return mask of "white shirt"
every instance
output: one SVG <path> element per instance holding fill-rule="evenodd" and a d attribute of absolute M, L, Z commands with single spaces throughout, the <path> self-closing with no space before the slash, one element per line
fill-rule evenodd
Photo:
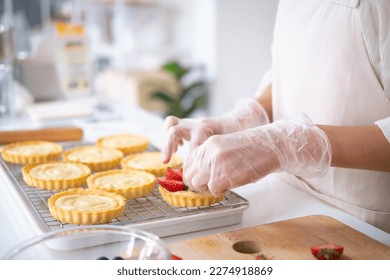
<path fill-rule="evenodd" d="M 373 69 L 387 96 L 390 98 L 390 0 L 361 0 L 360 3 L 359 11 L 362 24 L 361 29 L 367 52 Z"/>
<path fill-rule="evenodd" d="M 360 0 L 360 4 L 357 10 L 361 20 L 360 30 L 363 37 L 367 53 L 372 67 L 379 82 L 388 98 L 390 99 L 390 0 Z M 390 144 L 390 111 L 389 113 L 389 117 L 375 122 L 383 132 Z M 256 97 L 260 96 L 266 87 L 270 84 L 272 79 L 270 69 L 263 77 L 256 93 Z M 332 0 L 328 0 L 327 2 L 332 2 Z"/>
<path fill-rule="evenodd" d="M 316 123 L 337 126 L 354 126 L 379 124 L 384 134 L 388 134 L 390 121 L 389 63 L 390 53 L 389 34 L 390 19 L 389 14 L 390 0 L 280 0 L 274 30 L 272 69 L 272 95 L 273 115 L 275 120 L 285 117 L 305 113 Z M 389 187 L 390 173 L 377 171 L 331 167 L 323 177 L 309 178 L 299 177 L 283 172 L 279 174 L 280 178 L 353 215 L 390 233 L 390 191 Z"/>
<path fill-rule="evenodd" d="M 386 94 L 390 98 L 390 0 L 379 0 L 375 1 L 369 0 L 361 0 L 360 15 L 362 23 L 366 23 L 362 27 L 361 31 L 363 36 L 369 58 L 374 71 Z M 380 127 L 388 141 L 390 142 L 390 117 L 376 122 L 374 123 Z"/>

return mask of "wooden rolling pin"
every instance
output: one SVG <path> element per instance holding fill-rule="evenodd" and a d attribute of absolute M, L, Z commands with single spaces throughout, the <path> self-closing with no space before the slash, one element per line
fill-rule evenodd
<path fill-rule="evenodd" d="M 38 140 L 55 141 L 59 142 L 64 141 L 77 141 L 83 139 L 83 129 L 76 127 L 59 127 L 55 128 L 47 128 L 27 130 L 0 131 L 0 144 L 6 144 L 14 142 L 33 140 Z"/>

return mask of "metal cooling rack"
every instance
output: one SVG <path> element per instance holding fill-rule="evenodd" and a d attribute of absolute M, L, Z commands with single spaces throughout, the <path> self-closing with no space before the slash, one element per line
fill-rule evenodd
<path fill-rule="evenodd" d="M 197 207 L 171 207 L 161 196 L 156 186 L 152 193 L 136 199 L 128 199 L 123 214 L 109 223 L 113 225 L 133 225 L 137 226 L 143 223 L 193 216 L 198 214 L 207 213 L 213 213 L 227 211 L 236 208 L 243 208 L 242 211 L 248 207 L 248 201 L 240 196 L 233 192 L 226 193 L 225 199 L 218 203 L 209 206 Z M 57 191 L 51 191 L 30 187 L 25 184 L 22 175 L 22 165 L 11 164 L 1 160 L 0 162 L 13 185 L 25 203 L 37 223 L 44 232 L 57 230 L 67 228 L 77 227 L 77 225 L 62 223 L 51 216 L 47 203 L 48 199 Z M 86 145 L 91 145 L 91 143 L 81 142 L 67 142 L 62 144 L 64 150 L 77 146 Z M 148 151 L 157 151 L 155 147 L 151 146 Z"/>

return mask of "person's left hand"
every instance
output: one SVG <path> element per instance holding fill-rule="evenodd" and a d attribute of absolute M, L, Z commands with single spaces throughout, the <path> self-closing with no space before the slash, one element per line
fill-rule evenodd
<path fill-rule="evenodd" d="M 222 134 L 226 134 L 269 123 L 269 119 L 265 108 L 259 103 L 252 99 L 240 99 L 235 104 L 235 108 L 219 117 L 197 118 L 186 118 L 182 119 L 172 116 L 168 116 L 164 122 L 164 126 L 167 133 L 166 142 L 161 152 L 163 163 L 168 163 L 173 153 L 175 153 L 179 146 L 183 145 L 184 141 L 190 141 L 190 150 L 196 148 L 212 135 Z"/>
<path fill-rule="evenodd" d="M 216 197 L 232 188 L 256 181 L 271 173 L 285 171 L 289 173 L 304 177 L 323 176 L 330 165 L 331 155 L 331 150 L 329 142 L 325 133 L 313 124 L 309 118 L 298 119 L 283 119 L 270 124 L 229 134 L 212 136 L 201 145 L 192 151 L 184 164 L 183 180 L 185 184 L 195 191 L 208 191 Z"/>

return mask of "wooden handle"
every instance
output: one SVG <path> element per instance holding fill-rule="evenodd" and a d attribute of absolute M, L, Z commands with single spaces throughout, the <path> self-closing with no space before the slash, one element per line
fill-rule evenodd
<path fill-rule="evenodd" d="M 49 128 L 29 130 L 0 131 L 0 144 L 6 144 L 14 142 L 33 140 L 60 141 L 74 141 L 81 140 L 83 136 L 83 129 L 76 127 L 62 127 L 58 128 Z"/>

